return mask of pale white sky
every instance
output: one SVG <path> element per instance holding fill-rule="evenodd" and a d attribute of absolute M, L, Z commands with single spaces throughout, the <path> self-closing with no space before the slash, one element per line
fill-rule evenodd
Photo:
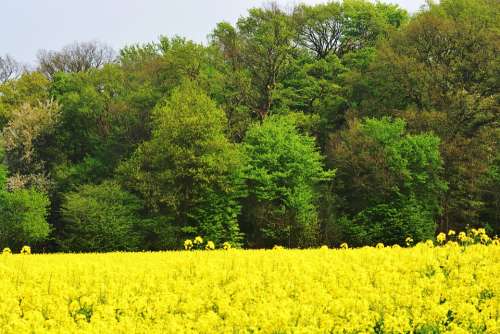
<path fill-rule="evenodd" d="M 199 42 L 205 42 L 207 37 L 217 22 L 226 21 L 233 23 L 250 8 L 263 5 L 266 0 L 64 0 L 0 0 L 0 55 L 9 54 L 18 60 L 27 63 L 33 63 L 36 58 L 36 52 L 40 49 L 56 50 L 67 44 L 77 41 L 99 40 L 108 44 L 117 50 L 128 44 L 153 41 L 160 35 L 172 36 L 177 34 Z M 415 12 L 424 4 L 426 0 L 387 0 L 383 2 L 396 3 L 411 12 Z M 278 0 L 281 5 L 291 5 L 302 2 L 311 4 L 326 2 L 325 0 Z"/>

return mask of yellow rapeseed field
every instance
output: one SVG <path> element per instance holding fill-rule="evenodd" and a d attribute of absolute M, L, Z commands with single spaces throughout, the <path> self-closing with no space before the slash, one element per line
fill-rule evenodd
<path fill-rule="evenodd" d="M 191 251 L 93 254 L 14 255 L 6 253 L 0 256 L 0 333 L 284 333 L 500 333 L 500 248 L 499 244 L 460 246 L 457 242 L 435 248 L 430 242 L 410 248 L 379 247 L 303 250 L 237 250 Z"/>

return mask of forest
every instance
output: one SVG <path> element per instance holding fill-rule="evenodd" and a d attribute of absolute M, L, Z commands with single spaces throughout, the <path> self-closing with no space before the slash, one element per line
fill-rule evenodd
<path fill-rule="evenodd" d="M 20 249 L 25 244 L 40 252 L 96 252 L 181 249 L 185 240 L 200 236 L 219 245 L 227 242 L 236 247 L 252 248 L 337 246 L 344 242 L 355 247 L 380 243 L 404 245 L 409 236 L 416 242 L 431 239 L 441 232 L 483 228 L 492 236 L 500 233 L 500 17 L 499 0 L 440 0 L 411 15 L 397 5 L 361 0 L 346 0 L 315 5 L 299 5 L 284 8 L 273 2 L 250 10 L 234 24 L 219 22 L 202 45 L 182 37 L 159 37 L 157 41 L 130 45 L 115 51 L 102 41 L 75 42 L 59 50 L 39 50 L 36 67 L 28 68 L 8 55 L 0 56 L 0 248 Z"/>

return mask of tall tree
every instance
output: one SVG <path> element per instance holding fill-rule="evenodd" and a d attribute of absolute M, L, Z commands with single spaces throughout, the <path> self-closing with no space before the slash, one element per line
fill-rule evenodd
<path fill-rule="evenodd" d="M 396 28 L 402 25 L 407 19 L 407 13 L 395 5 L 388 5 L 380 3 L 375 4 L 362 0 L 348 0 L 341 2 L 332 2 L 310 6 L 303 4 L 296 7 L 293 16 L 298 29 L 297 39 L 299 44 L 309 50 L 319 59 L 324 58 L 329 55 L 334 54 L 341 58 L 347 53 L 367 47 L 373 47 L 378 39 L 388 34 L 392 28 Z"/>
<path fill-rule="evenodd" d="M 373 244 L 378 242 L 403 244 L 406 237 L 410 236 L 417 240 L 425 240 L 433 237 L 436 227 L 435 219 L 440 212 L 440 198 L 447 185 L 440 178 L 442 162 L 439 152 L 439 138 L 429 133 L 414 135 L 406 133 L 405 122 L 400 119 L 392 121 L 387 118 L 380 119 L 367 119 L 361 122 L 357 120 L 350 121 L 349 128 L 332 137 L 328 152 L 329 164 L 337 169 L 337 176 L 333 184 L 333 191 L 337 197 L 335 202 L 338 230 L 340 234 L 332 236 L 336 242 L 346 241 L 356 245 Z"/>
<path fill-rule="evenodd" d="M 132 157 L 119 168 L 125 186 L 143 197 L 150 212 L 158 217 L 157 224 L 173 225 L 181 229 L 187 237 L 200 234 L 216 242 L 230 241 L 239 244 L 241 237 L 237 221 L 240 210 L 238 198 L 242 196 L 242 156 L 235 145 L 230 143 L 223 132 L 227 121 L 223 111 L 217 108 L 213 101 L 194 83 L 186 81 L 179 88 L 175 89 L 170 97 L 158 105 L 154 112 L 153 133 L 152 139 L 140 145 Z"/>
<path fill-rule="evenodd" d="M 399 33 L 395 34 L 388 43 L 380 48 L 377 60 L 358 85 L 363 91 L 357 93 L 360 99 L 359 108 L 363 115 L 389 114 L 404 117 L 412 131 L 433 131 L 442 138 L 441 152 L 445 165 L 445 175 L 449 188 L 442 202 L 444 210 L 440 221 L 442 229 L 455 228 L 464 229 L 466 224 L 480 225 L 479 214 L 485 204 L 481 198 L 480 180 L 488 171 L 499 148 L 498 128 L 500 117 L 498 105 L 499 93 L 499 64 L 497 60 L 499 35 L 497 20 L 500 5 L 494 1 L 445 0 L 439 5 L 431 5 L 430 10 L 420 14 Z"/>
<path fill-rule="evenodd" d="M 249 129 L 244 141 L 244 146 L 248 159 L 246 178 L 249 196 L 245 200 L 243 225 L 248 237 L 249 245 L 253 247 L 271 246 L 279 244 L 291 247 L 314 245 L 318 240 L 319 225 L 317 212 L 318 186 L 320 182 L 325 181 L 333 177 L 333 172 L 324 170 L 323 163 L 323 158 L 316 148 L 314 138 L 298 133 L 292 118 L 272 116 L 260 124 L 256 124 Z"/>
<path fill-rule="evenodd" d="M 48 237 L 50 232 L 50 227 L 46 219 L 49 202 L 48 197 L 43 193 L 31 188 L 26 188 L 9 190 L 7 184 L 7 178 L 8 172 L 6 167 L 2 163 L 0 166 L 0 247 L 10 247 L 15 249 L 19 249 L 24 245 L 29 245 L 34 246 L 45 241 Z M 3 147 L 0 152 L 0 160 L 3 160 Z"/>
<path fill-rule="evenodd" d="M 49 183 L 47 176 L 46 156 L 42 154 L 41 149 L 50 142 L 50 138 L 59 122 L 60 106 L 51 99 L 33 106 L 26 102 L 12 111 L 10 119 L 7 125 L 3 130 L 2 135 L 6 153 L 5 158 L 10 171 L 13 175 L 9 180 L 9 184 L 11 188 L 23 188 L 26 186 L 31 186 L 48 191 Z"/>
<path fill-rule="evenodd" d="M 284 70 L 290 61 L 295 47 L 293 41 L 295 34 L 294 28 L 291 22 L 291 18 L 273 2 L 270 7 L 265 9 L 257 8 L 250 10 L 248 17 L 242 18 L 237 22 L 237 26 L 243 50 L 241 54 L 243 59 L 244 65 L 251 74 L 251 81 L 255 90 L 252 105 L 252 110 L 261 120 L 265 118 L 271 110 L 273 105 L 274 93 L 277 85 L 280 81 Z"/>

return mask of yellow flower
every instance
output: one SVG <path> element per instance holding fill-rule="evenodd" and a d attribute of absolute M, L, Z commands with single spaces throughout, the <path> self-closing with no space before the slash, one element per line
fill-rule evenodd
<path fill-rule="evenodd" d="M 434 244 L 432 240 L 427 240 L 425 243 L 425 245 L 432 248 L 433 246 L 434 248 Z"/>
<path fill-rule="evenodd" d="M 405 242 L 408 247 L 412 245 L 414 241 L 412 237 L 407 237 L 405 240 Z"/>
<path fill-rule="evenodd" d="M 80 308 L 80 303 L 76 300 L 72 300 L 68 306 L 68 309 L 70 313 L 74 313 L 78 311 Z"/>
<path fill-rule="evenodd" d="M 30 246 L 24 245 L 26 246 L 23 246 L 20 253 L 26 255 L 27 255 L 31 254 L 31 250 Z"/>
<path fill-rule="evenodd" d="M 382 243 L 378 243 L 376 246 L 377 249 L 381 249 L 384 248 L 384 244 Z"/>
<path fill-rule="evenodd" d="M 486 234 L 482 234 L 481 233 L 480 238 L 481 243 L 486 244 L 491 240 Z"/>
<path fill-rule="evenodd" d="M 484 228 L 480 228 L 477 230 L 479 234 L 484 235 L 486 235 L 486 232 Z"/>
<path fill-rule="evenodd" d="M 347 242 L 346 244 L 345 242 L 341 244 L 340 247 L 342 249 L 348 249 L 349 248 Z"/>
<path fill-rule="evenodd" d="M 195 236 L 194 243 L 194 244 L 199 245 L 203 243 L 203 238 L 201 236 L 197 236 L 196 238 Z"/>
<path fill-rule="evenodd" d="M 210 241 L 208 241 L 205 248 L 207 250 L 213 250 L 215 249 L 215 245 L 214 242 Z"/>
<path fill-rule="evenodd" d="M 8 255 L 12 254 L 12 252 L 10 248 L 7 247 L 3 249 L 2 254 L 4 255 Z"/>
<path fill-rule="evenodd" d="M 192 249 L 193 245 L 193 244 L 192 240 L 188 239 L 184 241 L 184 247 L 187 251 L 188 250 Z"/>
<path fill-rule="evenodd" d="M 465 233 L 466 232 L 460 232 L 458 236 L 458 239 L 463 242 L 466 241 L 467 237 Z"/>
<path fill-rule="evenodd" d="M 457 233 L 453 230 L 449 230 L 448 232 L 448 236 L 453 236 Z"/>
<path fill-rule="evenodd" d="M 330 248 L 326 245 L 323 245 L 319 248 L 322 250 L 327 250 Z"/>
<path fill-rule="evenodd" d="M 470 231 L 474 237 L 478 235 L 479 234 L 478 230 L 473 228 L 473 229 L 470 230 Z"/>
<path fill-rule="evenodd" d="M 92 303 L 91 299 L 89 297 L 85 296 L 83 296 L 80 300 L 80 305 L 83 307 L 87 307 L 91 305 Z"/>
<path fill-rule="evenodd" d="M 389 333 L 415 333 L 427 323 L 437 324 L 436 330 L 442 328 L 454 333 L 466 333 L 478 328 L 487 328 L 486 333 L 499 333 L 500 321 L 496 316 L 498 307 L 496 283 L 498 279 L 496 270 L 481 270 L 480 285 L 469 284 L 477 271 L 477 262 L 480 258 L 488 268 L 495 265 L 499 248 L 497 239 L 482 245 L 477 236 L 478 245 L 463 248 L 455 238 L 438 249 L 426 247 L 423 241 L 415 247 L 401 250 L 396 246 L 386 246 L 380 250 L 368 246 L 347 251 L 320 251 L 311 249 L 274 251 L 252 250 L 213 251 L 207 253 L 181 251 L 150 253 L 63 254 L 0 257 L 0 333 L 13 334 L 30 332 L 43 333 L 83 333 L 132 332 L 153 334 L 165 332 L 165 328 L 177 333 L 277 332 L 284 328 L 303 333 L 316 332 L 351 333 L 369 333 L 383 320 L 383 331 Z M 287 312 L 280 312 L 282 296 L 298 296 L 303 303 L 289 303 Z M 454 318 L 444 327 L 439 324 L 449 309 L 453 310 Z M 305 311 L 308 316 L 297 319 L 296 315 Z M 248 308 L 262 310 L 262 312 L 245 312 Z M 200 301 L 209 301 L 208 305 L 200 305 Z M 277 279 L 280 272 L 286 279 Z M 180 298 L 172 298 L 173 291 Z"/>
<path fill-rule="evenodd" d="M 436 239 L 441 245 L 446 239 L 446 234 L 445 234 L 442 232 L 438 234 L 436 238 Z"/>
<path fill-rule="evenodd" d="M 275 250 L 284 250 L 284 247 L 279 245 L 274 245 L 272 249 Z"/>
<path fill-rule="evenodd" d="M 224 242 L 223 245 L 223 249 L 226 250 L 230 250 L 232 246 L 231 245 L 229 242 Z"/>

